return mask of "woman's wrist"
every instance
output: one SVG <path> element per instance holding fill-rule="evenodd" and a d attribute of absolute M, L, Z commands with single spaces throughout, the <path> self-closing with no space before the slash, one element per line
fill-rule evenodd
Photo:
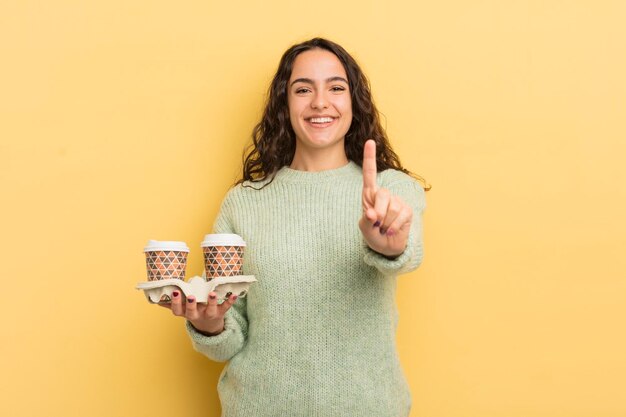
<path fill-rule="evenodd" d="M 405 249 L 398 253 L 390 252 L 383 250 L 378 250 L 371 247 L 370 248 L 371 250 L 375 252 L 389 260 L 394 260 L 396 259 L 403 254 L 406 249 L 406 246 Z"/>
<path fill-rule="evenodd" d="M 223 321 L 222 325 L 215 330 L 212 329 L 208 330 L 204 330 L 200 329 L 192 323 L 190 322 L 192 326 L 196 331 L 197 332 L 205 336 L 209 337 L 216 336 L 220 334 L 225 330 L 225 326 Z"/>

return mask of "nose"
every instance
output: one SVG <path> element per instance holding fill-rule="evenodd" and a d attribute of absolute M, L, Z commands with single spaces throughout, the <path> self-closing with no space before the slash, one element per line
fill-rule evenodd
<path fill-rule="evenodd" d="M 324 91 L 319 91 L 317 92 L 316 92 L 311 103 L 311 107 L 315 109 L 324 109 L 328 108 L 328 101 Z"/>

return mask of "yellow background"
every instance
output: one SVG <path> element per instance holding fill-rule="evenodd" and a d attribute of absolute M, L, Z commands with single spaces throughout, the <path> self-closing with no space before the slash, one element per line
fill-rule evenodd
<path fill-rule="evenodd" d="M 283 51 L 292 44 L 320 34 L 340 43 L 357 58 L 368 75 L 393 144 L 406 166 L 432 182 L 425 219 L 426 261 L 417 272 L 399 278 L 399 350 L 414 398 L 412 417 L 485 417 L 626 416 L 626 339 L 624 331 L 626 312 L 626 78 L 626 3 L 622 1 L 386 1 L 252 2 L 111 0 L 98 2 L 7 0 L 0 2 L 0 152 L 2 285 L 0 363 L 0 402 L 3 416 L 218 416 L 219 406 L 215 388 L 221 367 L 192 351 L 181 320 L 148 303 L 133 285 L 145 279 L 143 247 L 147 239 L 184 240 L 192 247 L 188 274 L 201 273 L 200 240 L 210 229 L 223 195 L 240 171 L 241 152 L 261 111 L 266 88 Z"/>

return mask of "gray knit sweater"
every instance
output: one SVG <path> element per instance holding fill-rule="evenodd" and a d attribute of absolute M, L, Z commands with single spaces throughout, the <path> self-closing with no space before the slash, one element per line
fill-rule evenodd
<path fill-rule="evenodd" d="M 390 260 L 366 247 L 357 224 L 362 214 L 362 170 L 357 164 L 351 162 L 343 167 L 321 172 L 305 172 L 283 167 L 272 182 L 260 191 L 237 185 L 228 192 L 214 226 L 214 233 L 238 233 L 247 242 L 242 273 L 256 276 L 258 282 L 252 285 L 246 298 L 240 298 L 225 316 L 225 331 L 211 338 L 200 334 L 187 322 L 187 329 L 195 349 L 215 361 L 229 361 L 219 378 L 218 389 L 224 417 L 342 417 L 408 417 L 411 402 L 409 390 L 398 360 L 395 338 L 398 317 L 395 303 L 396 275 L 416 269 L 422 261 L 422 212 L 425 206 L 423 188 L 413 179 L 400 171 L 388 170 L 378 173 L 378 185 L 388 189 L 414 208 L 415 213 L 407 249 L 397 258 Z"/>

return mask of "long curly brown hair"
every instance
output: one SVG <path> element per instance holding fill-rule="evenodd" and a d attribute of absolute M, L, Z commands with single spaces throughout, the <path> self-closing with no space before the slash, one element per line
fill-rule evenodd
<path fill-rule="evenodd" d="M 268 97 L 261 121 L 254 128 L 252 134 L 252 144 L 244 151 L 243 166 L 243 177 L 235 184 L 261 182 L 269 178 L 271 182 L 279 169 L 290 164 L 294 156 L 296 139 L 289 117 L 288 98 L 288 82 L 291 76 L 294 61 L 300 53 L 317 48 L 331 52 L 340 60 L 347 74 L 352 106 L 353 119 L 344 141 L 347 158 L 362 167 L 363 147 L 366 140 L 373 139 L 376 143 L 377 168 L 379 172 L 391 168 L 404 172 L 418 179 L 427 189 L 431 189 L 424 179 L 408 171 L 402 166 L 398 157 L 391 147 L 386 134 L 380 123 L 379 113 L 372 99 L 369 81 L 352 56 L 338 44 L 322 38 L 315 38 L 292 46 L 283 55 L 268 91 Z"/>

